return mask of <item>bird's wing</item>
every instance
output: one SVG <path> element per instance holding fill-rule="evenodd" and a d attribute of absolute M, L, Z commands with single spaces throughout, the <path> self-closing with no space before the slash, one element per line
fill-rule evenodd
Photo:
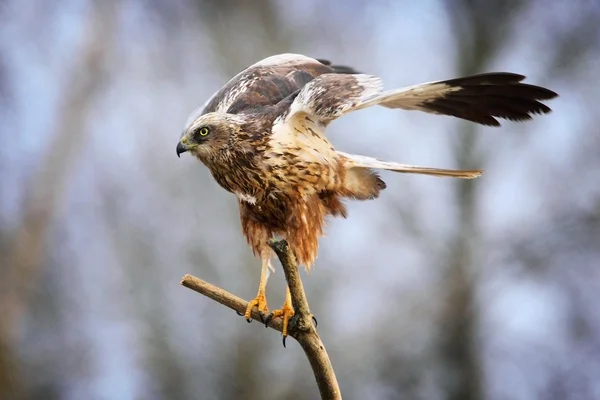
<path fill-rule="evenodd" d="M 377 104 L 389 108 L 397 108 L 451 116 L 490 126 L 501 126 L 496 118 L 500 118 L 515 121 L 523 121 L 532 119 L 533 114 L 542 114 L 549 113 L 551 109 L 539 101 L 553 99 L 557 94 L 551 90 L 538 86 L 522 83 L 526 76 L 512 73 L 498 72 L 481 74 L 449 80 L 430 82 L 410 87 L 387 91 L 374 96 L 361 104 L 358 108 L 364 108 Z"/>
<path fill-rule="evenodd" d="M 308 83 L 302 88 L 281 115 L 274 123 L 274 131 L 287 124 L 293 123 L 298 119 L 305 117 L 317 121 L 321 125 L 326 126 L 330 122 L 348 112 L 355 110 L 382 92 L 382 83 L 379 77 L 362 74 L 349 74 L 343 75 L 334 73 L 321 75 Z"/>
<path fill-rule="evenodd" d="M 303 55 L 295 54 L 281 54 L 266 58 L 250 66 L 236 75 L 219 90 L 213 94 L 205 104 L 189 118 L 194 119 L 201 115 L 211 112 L 225 112 L 234 114 L 241 113 L 262 107 L 277 104 L 283 99 L 302 88 L 316 77 L 323 74 L 330 73 L 348 74 L 357 73 L 353 68 L 340 65 L 334 65 L 328 60 L 311 58 Z"/>
<path fill-rule="evenodd" d="M 499 126 L 498 118 L 520 121 L 532 119 L 532 114 L 548 113 L 552 110 L 540 101 L 554 98 L 558 94 L 548 89 L 523 83 L 524 76 L 511 73 L 498 72 L 482 74 L 450 80 L 429 82 L 409 87 L 385 91 L 381 91 L 381 83 L 377 77 L 365 75 L 345 75 L 329 74 L 320 76 L 307 84 L 300 91 L 279 123 L 286 123 L 299 116 L 304 115 L 317 119 L 324 125 L 348 112 L 376 105 L 407 110 L 416 110 L 434 114 L 448 115 L 490 126 Z"/>
<path fill-rule="evenodd" d="M 363 102 L 381 91 L 381 81 L 378 77 L 361 74 L 343 74 L 330 73 L 319 76 L 305 85 L 302 89 L 283 100 L 278 106 L 278 115 L 273 122 L 270 143 L 272 151 L 276 154 L 283 155 L 289 152 L 294 152 L 302 161 L 315 164 L 330 164 L 335 163 L 337 156 L 333 147 L 324 133 L 324 127 L 331 121 L 345 113 L 354 109 Z M 280 162 L 281 157 L 274 157 L 272 162 L 276 164 Z"/>

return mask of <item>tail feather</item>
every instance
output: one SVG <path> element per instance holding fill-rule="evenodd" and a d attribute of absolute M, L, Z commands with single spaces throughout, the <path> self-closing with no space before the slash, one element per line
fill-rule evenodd
<path fill-rule="evenodd" d="M 475 179 L 483 174 L 483 170 L 465 170 L 443 169 L 416 166 L 385 161 L 381 161 L 371 157 L 361 155 L 357 155 L 340 152 L 338 153 L 348 159 L 348 168 L 363 168 L 380 169 L 403 173 L 411 173 L 429 175 L 441 177 L 449 177 L 467 179 Z"/>

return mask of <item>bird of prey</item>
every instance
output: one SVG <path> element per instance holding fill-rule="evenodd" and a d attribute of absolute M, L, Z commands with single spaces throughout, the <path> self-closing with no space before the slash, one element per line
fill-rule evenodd
<path fill-rule="evenodd" d="M 436 81 L 398 89 L 384 90 L 378 77 L 360 73 L 350 67 L 334 65 L 328 61 L 295 54 L 282 54 L 269 57 L 252 65 L 235 76 L 219 90 L 196 112 L 192 114 L 176 147 L 177 156 L 188 151 L 204 164 L 221 187 L 237 196 L 243 233 L 255 255 L 261 258 L 262 266 L 257 296 L 249 304 L 244 317 L 250 322 L 251 311 L 256 306 L 261 315 L 283 318 L 283 337 L 287 335 L 289 318 L 294 314 L 288 286 L 283 307 L 269 314 L 265 292 L 271 266 L 272 250 L 267 243 L 276 235 L 286 239 L 299 263 L 309 270 L 317 257 L 318 239 L 322 234 L 326 217 L 331 216 L 347 217 L 344 199 L 365 200 L 377 199 L 386 185 L 376 170 L 470 179 L 480 176 L 483 171 L 443 169 L 415 166 L 386 161 L 363 155 L 350 154 L 336 150 L 326 135 L 326 128 L 334 120 L 348 113 L 376 105 L 392 109 L 415 110 L 433 114 L 452 116 L 487 126 L 499 126 L 498 118 L 519 121 L 530 120 L 534 114 L 550 113 L 551 109 L 539 101 L 553 99 L 558 94 L 545 88 L 523 83 L 524 75 L 502 72 L 487 73 L 442 81 Z"/>

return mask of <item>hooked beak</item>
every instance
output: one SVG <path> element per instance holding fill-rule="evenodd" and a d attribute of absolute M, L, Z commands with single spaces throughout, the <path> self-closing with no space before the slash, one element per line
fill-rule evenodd
<path fill-rule="evenodd" d="M 179 156 L 180 158 L 180 154 L 183 153 L 187 152 L 188 150 L 187 146 L 180 141 L 181 142 L 178 142 L 176 150 L 178 158 Z"/>

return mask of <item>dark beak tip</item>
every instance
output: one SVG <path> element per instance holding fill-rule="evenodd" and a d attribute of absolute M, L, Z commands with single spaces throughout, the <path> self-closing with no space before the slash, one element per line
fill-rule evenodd
<path fill-rule="evenodd" d="M 180 154 L 186 152 L 187 150 L 187 148 L 180 142 L 177 144 L 176 151 L 178 158 L 180 158 Z"/>

